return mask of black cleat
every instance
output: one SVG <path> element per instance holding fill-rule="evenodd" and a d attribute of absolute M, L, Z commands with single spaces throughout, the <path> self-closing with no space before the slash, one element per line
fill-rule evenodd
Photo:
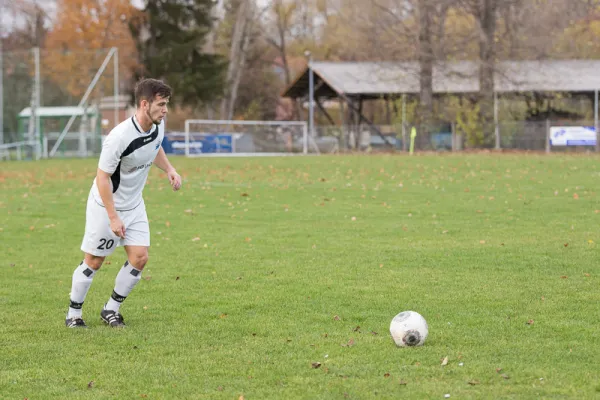
<path fill-rule="evenodd" d="M 124 327 L 126 326 L 124 322 L 123 316 L 119 313 L 115 311 L 111 310 L 107 310 L 103 309 L 100 315 L 103 322 L 107 324 L 111 327 Z"/>
<path fill-rule="evenodd" d="M 75 317 L 71 318 L 66 318 L 65 323 L 66 327 L 71 328 L 88 328 L 84 321 L 81 317 Z"/>

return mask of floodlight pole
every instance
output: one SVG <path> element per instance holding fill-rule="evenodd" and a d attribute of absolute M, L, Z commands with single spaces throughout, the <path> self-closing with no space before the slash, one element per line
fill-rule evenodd
<path fill-rule="evenodd" d="M 106 57 L 83 96 L 79 103 L 77 107 L 82 107 L 86 103 L 88 98 L 99 79 L 109 62 L 111 57 L 115 54 L 117 48 L 113 47 L 109 52 Z M 72 115 L 54 145 L 49 154 L 50 157 L 53 157 L 65 136 L 72 125 L 76 117 L 75 115 Z"/>
<path fill-rule="evenodd" d="M 119 67 L 118 48 L 115 47 L 114 57 L 113 62 L 114 60 L 114 122 L 113 127 L 119 123 L 118 103 L 119 104 L 118 100 L 119 94 Z"/>
<path fill-rule="evenodd" d="M 34 48 L 35 70 L 35 128 L 36 134 L 35 132 L 36 147 L 35 145 L 36 153 L 36 159 L 40 159 L 42 156 L 41 152 L 42 148 L 41 143 L 42 138 L 40 114 L 41 98 L 40 66 L 40 50 L 39 46 Z"/>

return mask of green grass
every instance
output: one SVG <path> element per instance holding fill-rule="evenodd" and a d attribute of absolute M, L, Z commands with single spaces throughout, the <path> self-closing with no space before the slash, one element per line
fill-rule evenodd
<path fill-rule="evenodd" d="M 173 194 L 164 175 L 154 167 L 145 194 L 152 235 L 150 259 L 141 282 L 122 306 L 128 328 L 114 331 L 100 324 L 98 312 L 111 293 L 117 270 L 125 260 L 123 249 L 118 248 L 95 278 L 83 309 L 89 330 L 69 330 L 63 327 L 72 272 L 82 258 L 79 248 L 83 234 L 86 198 L 95 172 L 96 160 L 0 163 L 0 398 L 171 399 L 340 399 L 457 398 L 600 398 L 600 272 L 598 268 L 600 158 L 593 156 L 489 155 L 331 156 L 296 158 L 172 159 L 184 177 L 184 190 Z M 430 336 L 422 348 L 395 348 L 388 331 L 393 315 L 408 309 L 419 311 L 429 322 Z"/>

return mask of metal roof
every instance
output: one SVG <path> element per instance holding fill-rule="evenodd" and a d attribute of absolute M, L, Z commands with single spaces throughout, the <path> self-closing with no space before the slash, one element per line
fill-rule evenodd
<path fill-rule="evenodd" d="M 96 107 L 88 107 L 86 108 L 74 106 L 61 106 L 59 107 L 39 107 L 37 111 L 40 117 L 69 117 L 73 115 L 78 116 L 82 116 L 87 109 L 87 116 L 88 115 L 92 115 L 96 113 Z M 31 107 L 26 107 L 19 113 L 19 117 L 31 117 Z"/>
<path fill-rule="evenodd" d="M 385 95 L 412 94 L 420 92 L 419 64 L 414 62 L 312 62 L 315 75 L 315 97 L 336 97 L 340 94 L 351 95 L 361 95 L 365 97 L 377 97 Z M 590 92 L 600 88 L 600 60 L 546 60 L 542 61 L 506 61 L 497 63 L 495 75 L 495 91 L 500 92 L 524 92 L 528 91 L 549 92 Z M 433 93 L 473 93 L 479 91 L 479 71 L 477 62 L 463 61 L 435 63 L 433 71 Z M 308 93 L 308 67 L 283 93 L 283 97 L 305 97 Z"/>

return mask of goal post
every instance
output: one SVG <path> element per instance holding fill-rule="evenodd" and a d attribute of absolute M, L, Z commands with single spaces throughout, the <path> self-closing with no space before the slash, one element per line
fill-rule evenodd
<path fill-rule="evenodd" d="M 184 134 L 171 133 L 167 136 L 168 144 L 172 153 L 184 154 L 189 157 L 208 155 L 245 155 L 252 156 L 269 155 L 316 154 L 321 153 L 314 139 L 309 135 L 307 123 L 302 121 L 259 121 L 187 119 L 185 123 L 185 130 Z"/>

